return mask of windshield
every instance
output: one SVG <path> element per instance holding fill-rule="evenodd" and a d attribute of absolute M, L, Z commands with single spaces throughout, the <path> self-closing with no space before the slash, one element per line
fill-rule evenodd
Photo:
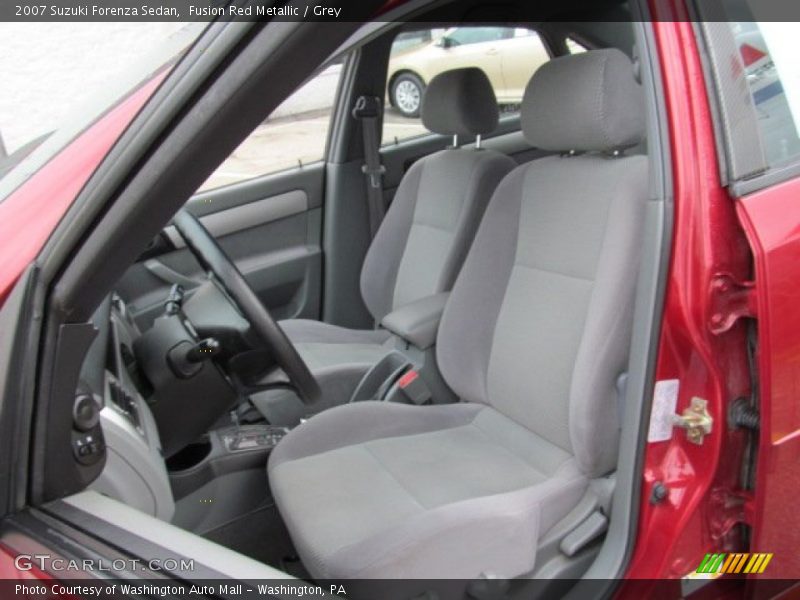
<path fill-rule="evenodd" d="M 0 23 L 0 35 L 5 50 L 0 55 L 0 73 L 3 83 L 0 87 L 0 199 L 36 170 L 54 154 L 111 108 L 166 66 L 174 64 L 206 27 L 208 23 L 51 23 L 22 22 L 18 23 Z M 8 179 L 17 180 L 12 188 Z"/>

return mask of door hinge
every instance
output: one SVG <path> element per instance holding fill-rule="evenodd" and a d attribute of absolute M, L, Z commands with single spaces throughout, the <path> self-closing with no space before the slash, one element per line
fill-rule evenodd
<path fill-rule="evenodd" d="M 723 539 L 731 530 L 735 526 L 740 523 L 752 525 L 754 516 L 754 499 L 752 495 L 739 490 L 718 487 L 712 489 L 709 494 L 709 526 L 712 539 L 717 542 Z"/>
<path fill-rule="evenodd" d="M 728 331 L 741 318 L 747 317 L 754 318 L 756 314 L 755 281 L 739 281 L 728 273 L 718 273 L 712 277 L 710 287 L 710 308 L 709 329 L 713 334 L 718 335 Z"/>
<path fill-rule="evenodd" d="M 697 397 L 693 397 L 689 406 L 685 409 L 681 415 L 673 415 L 672 421 L 674 425 L 685 429 L 688 440 L 694 444 L 703 445 L 704 437 L 712 431 L 713 420 L 707 409 L 707 401 Z"/>

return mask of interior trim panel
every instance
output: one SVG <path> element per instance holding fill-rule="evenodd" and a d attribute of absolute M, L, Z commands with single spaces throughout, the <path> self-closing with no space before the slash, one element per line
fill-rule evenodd
<path fill-rule="evenodd" d="M 309 209 L 308 194 L 302 190 L 293 190 L 250 203 L 219 211 L 200 217 L 201 221 L 211 234 L 217 238 L 274 221 L 305 212 Z M 164 230 L 171 242 L 176 248 L 182 248 L 186 245 L 173 226 L 169 226 Z"/>

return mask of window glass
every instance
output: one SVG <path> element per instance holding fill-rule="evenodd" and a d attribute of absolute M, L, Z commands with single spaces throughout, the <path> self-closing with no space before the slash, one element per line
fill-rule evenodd
<path fill-rule="evenodd" d="M 515 27 L 464 27 L 401 33 L 394 41 L 389 61 L 386 109 L 384 114 L 383 143 L 390 143 L 428 133 L 419 120 L 419 110 L 426 85 L 436 75 L 449 70 L 467 67 L 478 67 L 484 71 L 492 84 L 502 113 L 506 114 L 518 111 L 526 85 L 537 68 L 550 58 L 546 48 L 539 36 L 533 29 Z"/>
<path fill-rule="evenodd" d="M 399 33 L 396 37 L 390 52 L 394 53 L 401 52 L 404 50 L 429 42 L 433 39 L 433 30 L 427 29 L 423 30 Z"/>
<path fill-rule="evenodd" d="M 730 22 L 744 68 L 744 76 L 756 110 L 763 148 L 769 165 L 777 165 L 796 158 L 800 155 L 800 63 L 797 59 L 800 48 L 796 23 L 775 22 L 765 23 L 743 22 Z"/>
<path fill-rule="evenodd" d="M 573 38 L 568 36 L 566 39 L 566 44 L 569 54 L 577 54 L 582 53 L 587 51 L 587 47 L 582 44 Z"/>
<path fill-rule="evenodd" d="M 165 76 L 206 28 L 207 23 L 104 22 L 72 23 L 32 21 L 0 23 L 0 37 L 3 47 L 0 60 L 0 180 L 8 176 L 3 192 L 12 190 L 79 135 L 116 107 L 154 79 Z"/>
<path fill-rule="evenodd" d="M 324 155 L 335 96 L 342 68 L 342 64 L 335 64 L 319 73 L 291 95 L 260 125 L 243 141 L 198 190 L 202 191 L 247 180 L 260 176 L 320 161 Z"/>
<path fill-rule="evenodd" d="M 446 37 L 452 46 L 498 41 L 512 37 L 514 30 L 510 28 L 500 27 L 460 27 L 451 31 Z"/>

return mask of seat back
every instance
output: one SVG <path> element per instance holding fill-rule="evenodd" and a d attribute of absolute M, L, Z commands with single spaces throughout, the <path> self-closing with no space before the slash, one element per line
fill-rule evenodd
<path fill-rule="evenodd" d="M 631 61 L 619 50 L 612 49 L 553 59 L 538 70 L 527 87 L 522 106 L 523 133 L 533 146 L 562 153 L 519 166 L 501 182 L 492 198 L 446 307 L 438 334 L 437 356 L 443 377 L 463 400 L 488 404 L 540 436 L 574 455 L 582 471 L 589 477 L 603 475 L 615 466 L 619 427 L 615 382 L 626 366 L 631 330 L 634 292 L 647 188 L 647 157 L 624 155 L 621 151 L 642 141 L 644 121 L 640 87 L 635 81 Z"/>
<path fill-rule="evenodd" d="M 402 179 L 389 209 L 366 255 L 361 275 L 362 296 L 368 309 L 377 322 L 400 306 L 451 288 L 488 201 L 500 180 L 517 165 L 507 156 L 489 150 L 452 147 L 416 161 Z M 496 128 L 498 120 L 497 102 L 489 80 L 479 68 L 465 68 L 445 72 L 432 79 L 424 94 L 421 109 L 422 123 L 433 132 L 448 135 L 476 135 L 489 133 Z"/>

